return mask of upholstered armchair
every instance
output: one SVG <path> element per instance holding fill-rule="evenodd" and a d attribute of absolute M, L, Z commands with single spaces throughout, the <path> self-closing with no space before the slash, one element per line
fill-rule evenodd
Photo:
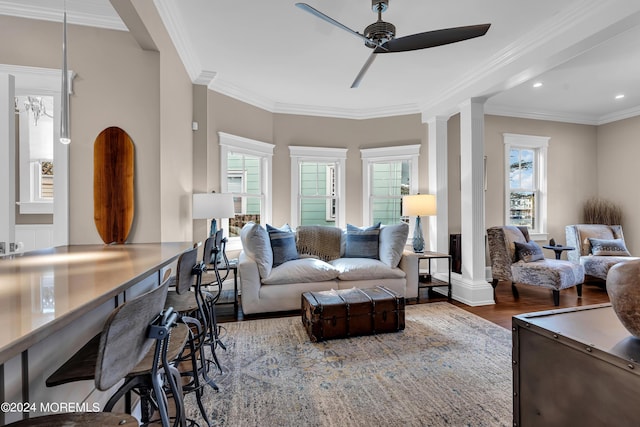
<path fill-rule="evenodd" d="M 566 245 L 576 249 L 566 252 L 569 261 L 582 265 L 588 278 L 594 278 L 606 280 L 609 269 L 617 263 L 640 258 L 631 256 L 626 246 L 621 225 L 584 224 L 566 225 Z"/>
<path fill-rule="evenodd" d="M 552 290 L 554 305 L 559 306 L 559 291 L 575 286 L 579 297 L 582 295 L 582 284 L 584 280 L 584 269 L 582 265 L 563 260 L 549 259 L 545 258 L 539 245 L 531 240 L 526 227 L 506 226 L 495 226 L 487 230 L 492 273 L 492 285 L 495 289 L 500 281 L 509 281 L 513 286 L 517 283 L 544 287 Z"/>

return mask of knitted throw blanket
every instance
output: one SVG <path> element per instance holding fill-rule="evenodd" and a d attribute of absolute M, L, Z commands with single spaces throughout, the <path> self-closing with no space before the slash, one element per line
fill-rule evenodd
<path fill-rule="evenodd" d="M 342 231 L 340 228 L 328 226 L 300 226 L 296 228 L 297 241 L 296 245 L 299 253 L 315 256 L 324 261 L 329 261 L 335 259 L 340 258 L 341 242 Z"/>

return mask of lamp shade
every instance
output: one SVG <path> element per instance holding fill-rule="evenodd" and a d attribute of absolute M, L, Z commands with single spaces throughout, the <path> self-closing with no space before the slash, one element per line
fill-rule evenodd
<path fill-rule="evenodd" d="M 233 195 L 229 193 L 201 193 L 197 194 L 193 194 L 193 206 L 192 215 L 194 219 L 231 218 L 235 216 L 234 207 Z"/>
<path fill-rule="evenodd" d="M 403 196 L 402 201 L 402 212 L 403 216 L 429 216 L 436 215 L 436 196 L 429 194 L 418 194 L 416 195 Z"/>

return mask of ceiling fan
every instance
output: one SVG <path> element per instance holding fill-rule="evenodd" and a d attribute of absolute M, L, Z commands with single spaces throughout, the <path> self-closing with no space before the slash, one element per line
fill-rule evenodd
<path fill-rule="evenodd" d="M 449 28 L 431 31 L 395 38 L 396 30 L 394 25 L 382 20 L 382 13 L 388 9 L 389 0 L 372 0 L 372 10 L 378 14 L 378 21 L 366 27 L 363 34 L 353 30 L 305 3 L 295 3 L 297 7 L 316 16 L 325 21 L 359 37 L 364 40 L 366 46 L 373 50 L 352 84 L 350 88 L 357 88 L 369 68 L 375 59 L 377 54 L 409 51 L 439 46 L 471 39 L 485 35 L 491 24 L 484 24 Z"/>

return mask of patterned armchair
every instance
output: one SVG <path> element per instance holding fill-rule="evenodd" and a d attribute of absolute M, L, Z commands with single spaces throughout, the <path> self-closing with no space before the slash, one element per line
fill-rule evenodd
<path fill-rule="evenodd" d="M 492 285 L 494 289 L 500 281 L 509 281 L 513 285 L 519 283 L 547 288 L 553 291 L 554 304 L 559 306 L 559 291 L 575 286 L 579 297 L 582 293 L 582 284 L 584 280 L 584 269 L 581 265 L 568 261 L 544 258 L 542 251 L 538 245 L 530 241 L 528 232 L 526 227 L 507 226 L 495 226 L 487 230 L 492 272 Z"/>
<path fill-rule="evenodd" d="M 609 269 L 617 263 L 640 258 L 631 256 L 626 247 L 621 225 L 584 224 L 566 225 L 566 245 L 576 249 L 567 252 L 567 256 L 570 261 L 583 266 L 588 277 L 606 280 Z"/>

